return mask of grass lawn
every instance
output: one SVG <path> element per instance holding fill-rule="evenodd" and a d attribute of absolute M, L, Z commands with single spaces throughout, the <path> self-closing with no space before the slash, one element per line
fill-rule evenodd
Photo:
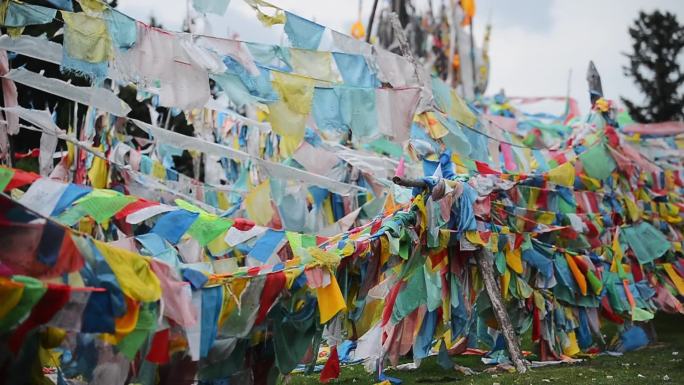
<path fill-rule="evenodd" d="M 614 385 L 633 384 L 684 384 L 684 316 L 675 316 L 664 314 L 658 314 L 655 321 L 658 343 L 638 351 L 626 353 L 623 357 L 600 356 L 575 365 L 564 365 L 533 369 L 528 374 L 489 374 L 483 373 L 470 376 L 465 376 L 453 370 L 444 370 L 437 364 L 435 356 L 425 360 L 419 369 L 409 372 L 387 370 L 387 375 L 402 379 L 404 385 L 423 384 L 471 384 L 475 385 L 540 384 L 570 384 L 574 385 L 593 384 L 610 384 Z M 352 367 L 343 367 L 340 378 L 330 384 L 372 385 L 377 381 L 367 373 L 360 364 Z M 459 356 L 455 358 L 456 363 L 481 371 L 486 368 L 476 356 Z M 288 385 L 309 385 L 318 384 L 318 374 L 310 376 L 294 375 Z M 666 375 L 670 378 L 666 381 L 662 379 Z"/>

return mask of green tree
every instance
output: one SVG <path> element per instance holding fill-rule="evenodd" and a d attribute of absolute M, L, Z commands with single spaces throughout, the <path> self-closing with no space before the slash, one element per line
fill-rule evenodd
<path fill-rule="evenodd" d="M 642 123 L 667 121 L 684 119 L 684 94 L 680 89 L 684 82 L 684 74 L 678 62 L 678 58 L 684 47 L 684 26 L 679 24 L 675 15 L 669 12 L 662 13 L 657 10 L 649 14 L 642 11 L 629 29 L 629 33 L 633 40 L 632 47 L 632 53 L 626 55 L 629 59 L 629 65 L 622 68 L 625 75 L 633 78 L 635 83 L 645 97 L 644 105 L 638 105 L 634 102 L 625 98 L 621 98 L 633 119 Z"/>

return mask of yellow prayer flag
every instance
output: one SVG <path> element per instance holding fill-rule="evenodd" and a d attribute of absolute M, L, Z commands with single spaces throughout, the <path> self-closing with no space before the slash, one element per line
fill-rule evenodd
<path fill-rule="evenodd" d="M 317 300 L 320 316 L 320 323 L 322 324 L 326 323 L 334 317 L 337 313 L 346 309 L 346 305 L 338 283 L 334 274 L 330 273 L 331 281 L 329 285 L 325 287 L 316 289 Z"/>
<path fill-rule="evenodd" d="M 456 92 L 452 90 L 451 94 L 452 98 L 451 108 L 448 114 L 457 121 L 469 127 L 474 127 L 477 122 L 477 118 L 465 102 Z"/>
<path fill-rule="evenodd" d="M 217 199 L 218 205 L 220 210 L 228 210 L 229 207 L 230 209 L 230 204 L 226 196 L 226 193 L 219 191 L 217 191 Z"/>
<path fill-rule="evenodd" d="M 481 238 L 478 231 L 466 231 L 465 236 L 467 240 L 473 244 L 484 246 L 487 244 L 481 239 Z"/>
<path fill-rule="evenodd" d="M 298 136 L 294 137 L 288 136 L 283 136 L 279 143 L 279 149 L 281 157 L 289 157 L 293 155 L 299 147 L 303 140 L 303 136 Z M 305 128 L 305 124 L 301 126 Z M 296 116 L 302 116 L 301 114 Z"/>
<path fill-rule="evenodd" d="M 153 163 L 152 172 L 152 176 L 153 176 L 158 179 L 165 180 L 166 180 L 166 169 L 162 163 L 158 161 L 155 160 Z"/>
<path fill-rule="evenodd" d="M 529 195 L 527 204 L 527 208 L 530 209 L 535 209 L 540 192 L 540 190 L 538 189 L 530 189 L 529 191 Z"/>
<path fill-rule="evenodd" d="M 20 283 L 12 281 L 9 279 L 4 277 L 0 277 L 0 319 L 3 319 L 19 302 L 23 294 L 24 289 L 24 285 Z"/>
<path fill-rule="evenodd" d="M 623 254 L 622 249 L 619 242 L 619 227 L 614 234 L 611 248 L 613 252 L 613 259 L 611 265 L 610 272 L 618 272 L 622 262 Z"/>
<path fill-rule="evenodd" d="M 573 356 L 579 353 L 580 349 L 577 342 L 576 336 L 574 330 L 573 332 L 569 332 L 567 333 L 568 339 L 567 343 L 563 345 L 563 353 L 568 356 Z"/>
<path fill-rule="evenodd" d="M 257 13 L 257 18 L 264 26 L 268 27 L 272 26 L 276 24 L 284 24 L 286 20 L 286 16 L 282 9 L 263 0 L 245 0 L 246 3 L 254 9 Z M 270 8 L 274 10 L 272 15 L 265 13 L 261 8 Z"/>
<path fill-rule="evenodd" d="M 108 172 L 107 161 L 99 157 L 93 157 L 91 167 L 88 172 L 88 178 L 91 182 L 91 186 L 95 188 L 106 188 L 108 176 Z M 99 151 L 104 152 L 104 146 L 100 145 L 98 148 Z"/>
<path fill-rule="evenodd" d="M 522 249 L 518 248 L 514 250 L 510 250 L 510 248 L 506 248 L 506 262 L 509 267 L 515 272 L 522 275 L 523 271 L 521 254 L 521 250 Z"/>
<path fill-rule="evenodd" d="M 684 279 L 676 272 L 671 263 L 664 263 L 662 265 L 667 274 L 670 278 L 675 286 L 680 295 L 684 295 Z"/>
<path fill-rule="evenodd" d="M 544 211 L 539 211 L 538 213 L 537 222 L 546 225 L 550 225 L 555 221 L 556 215 L 554 212 Z"/>
<path fill-rule="evenodd" d="M 575 168 L 571 162 L 566 162 L 559 166 L 552 169 L 547 172 L 548 180 L 558 185 L 569 187 L 573 187 L 575 179 Z"/>
<path fill-rule="evenodd" d="M 511 276 L 510 269 L 506 268 L 502 277 L 501 278 L 501 286 L 502 296 L 504 300 L 507 300 L 509 295 L 509 291 Z"/>
<path fill-rule="evenodd" d="M 431 138 L 435 139 L 439 139 L 447 135 L 449 132 L 446 127 L 444 127 L 434 115 L 434 113 L 430 112 L 426 112 L 420 115 L 420 121 L 424 126 Z"/>
<path fill-rule="evenodd" d="M 215 238 L 206 245 L 209 251 L 213 255 L 219 255 L 227 253 L 230 247 L 225 241 L 225 235 L 227 232 L 227 230 L 220 235 Z"/>
<path fill-rule="evenodd" d="M 104 242 L 93 240 L 97 249 L 103 256 L 115 275 L 119 283 L 124 294 L 137 301 L 146 302 L 154 302 L 160 299 L 161 295 L 161 290 L 160 283 L 156 275 L 152 271 L 146 258 L 140 255 L 124 249 L 112 246 Z"/>
<path fill-rule="evenodd" d="M 304 50 L 302 49 L 290 48 L 290 59 L 295 73 L 305 76 L 301 78 L 312 81 L 318 80 L 321 85 L 328 85 L 331 83 L 339 82 L 339 76 L 333 70 L 333 55 L 329 52 Z M 313 78 L 307 79 L 305 77 Z"/>
<path fill-rule="evenodd" d="M 236 278 L 232 280 L 224 285 L 223 303 L 219 317 L 218 326 L 221 327 L 232 313 L 236 310 L 239 300 L 247 285 L 250 279 L 242 277 L 240 278 Z"/>
<path fill-rule="evenodd" d="M 596 190 L 600 188 L 601 188 L 601 180 L 587 176 L 588 175 L 580 175 L 579 177 L 583 184 L 587 186 L 588 189 L 592 190 Z"/>
<path fill-rule="evenodd" d="M 80 4 L 82 9 L 89 11 L 96 12 L 104 12 L 107 8 L 107 4 L 99 0 L 78 0 L 79 4 Z"/>
<path fill-rule="evenodd" d="M 263 226 L 270 222 L 274 214 L 273 209 L 271 205 L 270 184 L 269 180 L 267 180 L 256 186 L 249 192 L 245 198 L 246 209 L 250 219 L 254 220 L 259 225 Z"/>
<path fill-rule="evenodd" d="M 624 199 L 624 203 L 627 210 L 628 215 L 632 222 L 636 222 L 639 219 L 640 215 L 640 211 L 634 200 L 630 199 L 629 197 L 625 197 Z"/>
<path fill-rule="evenodd" d="M 499 243 L 499 235 L 496 233 L 492 233 L 490 236 L 489 241 L 487 247 L 491 252 L 495 253 L 499 251 L 498 247 Z"/>
<path fill-rule="evenodd" d="M 286 74 L 285 73 L 273 72 L 273 86 L 279 96 L 279 101 L 269 104 L 269 120 L 274 132 L 282 136 L 285 143 L 281 145 L 281 150 L 287 155 L 292 154 L 304 138 L 306 122 L 307 117 L 310 113 L 313 99 L 315 81 L 304 77 Z"/>
<path fill-rule="evenodd" d="M 91 63 L 103 63 L 113 58 L 112 41 L 108 30 L 106 21 L 102 18 L 88 15 L 84 13 L 74 13 L 65 11 L 61 11 L 62 17 L 66 27 L 66 31 L 64 35 L 64 48 L 70 57 L 85 61 Z"/>
<path fill-rule="evenodd" d="M 272 83 L 280 98 L 290 109 L 293 113 L 307 115 L 311 110 L 314 92 L 315 80 L 306 77 L 287 74 L 273 71 L 272 74 Z"/>

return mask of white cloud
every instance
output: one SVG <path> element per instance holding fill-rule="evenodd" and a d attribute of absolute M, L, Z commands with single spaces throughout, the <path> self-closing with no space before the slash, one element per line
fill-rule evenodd
<path fill-rule="evenodd" d="M 571 94 L 586 109 L 588 102 L 586 72 L 589 60 L 593 60 L 601 74 L 604 92 L 608 98 L 617 99 L 622 96 L 640 100 L 639 94 L 631 80 L 623 75 L 622 67 L 628 60 L 621 54 L 630 50 L 630 39 L 627 30 L 640 9 L 648 11 L 658 8 L 676 13 L 680 21 L 684 24 L 684 3 L 676 0 L 628 1 L 598 1 L 582 0 L 568 1 L 554 0 L 550 7 L 550 30 L 539 33 L 532 31 L 523 24 L 493 25 L 490 53 L 492 68 L 489 93 L 504 87 L 509 95 L 535 96 L 540 95 L 564 95 L 566 91 L 568 71 L 572 70 Z M 528 23 L 533 23 L 534 9 L 529 9 Z M 526 2 L 516 2 L 522 7 Z"/>

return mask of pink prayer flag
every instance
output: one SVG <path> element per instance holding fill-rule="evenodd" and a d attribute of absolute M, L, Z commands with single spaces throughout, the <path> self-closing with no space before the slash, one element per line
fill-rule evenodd
<path fill-rule="evenodd" d="M 395 173 L 395 176 L 400 177 L 404 177 L 405 173 L 405 162 L 403 156 L 400 160 Z"/>
<path fill-rule="evenodd" d="M 501 143 L 501 153 L 503 154 L 504 160 L 504 164 L 507 171 L 513 171 L 517 169 L 517 166 L 515 162 L 514 162 L 512 150 L 510 145 L 505 143 Z"/>

